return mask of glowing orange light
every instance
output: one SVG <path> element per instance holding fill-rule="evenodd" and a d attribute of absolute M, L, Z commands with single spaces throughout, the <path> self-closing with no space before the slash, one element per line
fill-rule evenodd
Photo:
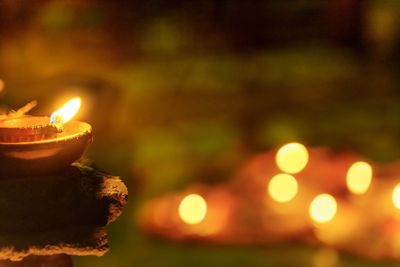
<path fill-rule="evenodd" d="M 305 146 L 299 143 L 290 143 L 281 147 L 278 151 L 275 158 L 277 166 L 284 172 L 294 174 L 299 172 L 306 166 L 308 162 L 309 156 L 308 152 Z"/>
<path fill-rule="evenodd" d="M 75 97 L 66 103 L 59 109 L 54 112 L 53 113 L 50 118 L 50 123 L 56 126 L 61 126 L 66 123 L 74 117 L 79 110 L 81 105 L 81 98 L 77 97 Z"/>
<path fill-rule="evenodd" d="M 278 202 L 287 202 L 293 199 L 296 195 L 298 190 L 298 186 L 297 181 L 292 175 L 281 173 L 283 174 L 278 174 L 271 178 L 271 179 L 268 185 L 268 191 L 271 198 Z"/>
<path fill-rule="evenodd" d="M 364 194 L 368 189 L 371 183 L 372 177 L 372 169 L 371 165 L 365 162 L 360 162 L 353 163 L 351 166 L 348 170 L 346 177 L 346 180 L 347 186 L 352 193 L 357 194 Z"/>
<path fill-rule="evenodd" d="M 338 264 L 340 260 L 340 256 L 336 250 L 329 248 L 324 248 L 317 250 L 313 257 L 313 266 L 316 267 L 333 267 L 338 266 Z"/>
<path fill-rule="evenodd" d="M 309 213 L 312 220 L 317 223 L 322 223 L 320 224 L 326 223 L 332 220 L 334 217 L 336 213 L 337 209 L 337 205 L 336 201 L 334 197 L 328 194 L 320 194 L 312 200 L 312 201 L 309 208 Z"/>
<path fill-rule="evenodd" d="M 393 203 L 397 209 L 400 209 L 400 183 L 396 185 L 393 190 L 392 195 L 392 199 Z"/>
<path fill-rule="evenodd" d="M 187 196 L 186 196 L 181 202 L 179 206 L 179 215 L 180 217 L 185 223 L 190 224 L 196 224 L 202 222 L 205 217 L 207 213 L 207 204 L 205 200 L 202 196 L 195 194 L 191 194 Z"/>

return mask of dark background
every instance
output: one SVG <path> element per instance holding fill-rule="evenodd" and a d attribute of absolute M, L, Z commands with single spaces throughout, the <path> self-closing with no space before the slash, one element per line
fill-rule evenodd
<path fill-rule="evenodd" d="M 400 2 L 395 0 L 305 0 L 291 1 L 269 0 L 248 1 L 238 0 L 169 1 L 49 0 L 24 1 L 20 0 L 0 0 L 0 73 L 5 85 L 1 98 L 3 106 L 16 109 L 34 98 L 40 102 L 34 114 L 49 114 L 67 98 L 78 95 L 83 97 L 83 107 L 78 118 L 92 123 L 95 131 L 95 140 L 88 155 L 102 169 L 122 176 L 129 186 L 130 203 L 122 217 L 110 227 L 111 251 L 102 258 L 90 257 L 75 259 L 77 266 L 310 266 L 317 249 L 293 244 L 274 247 L 232 247 L 187 245 L 152 239 L 139 232 L 136 226 L 136 210 L 147 199 L 172 190 L 178 190 L 197 180 L 212 184 L 229 179 L 233 172 L 253 154 L 295 140 L 310 145 L 325 145 L 337 150 L 354 150 L 374 161 L 387 161 L 400 158 L 400 95 L 399 78 Z M 383 266 L 383 263 L 370 262 L 342 255 L 341 266 Z"/>

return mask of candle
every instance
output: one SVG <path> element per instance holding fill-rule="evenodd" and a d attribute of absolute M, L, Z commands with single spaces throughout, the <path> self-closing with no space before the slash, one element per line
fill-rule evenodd
<path fill-rule="evenodd" d="M 309 155 L 307 150 L 305 146 L 299 143 L 290 143 L 281 147 L 278 151 L 275 158 L 276 163 L 279 168 L 284 172 L 294 174 L 299 172 L 304 169 L 308 162 Z"/>
<path fill-rule="evenodd" d="M 268 185 L 268 192 L 272 199 L 278 202 L 282 202 L 282 203 L 291 201 L 296 195 L 298 191 L 298 184 L 296 178 L 291 175 L 282 173 L 276 175 L 272 177 Z"/>
<path fill-rule="evenodd" d="M 54 112 L 53 113 L 50 118 L 50 124 L 55 127 L 59 129 L 61 128 L 69 121 L 74 117 L 79 110 L 81 105 L 81 98 L 77 97 L 74 98 L 70 100 L 59 109 Z"/>
<path fill-rule="evenodd" d="M 205 217 L 207 213 L 207 204 L 204 198 L 201 196 L 197 194 L 190 194 L 185 197 L 181 202 L 179 206 L 179 215 L 180 217 L 185 223 L 190 224 L 197 224 L 204 220 Z"/>
<path fill-rule="evenodd" d="M 312 200 L 312 201 L 309 208 L 309 213 L 311 218 L 314 222 L 319 224 L 323 224 L 327 223 L 333 219 L 336 214 L 337 209 L 337 205 L 336 201 L 334 197 L 328 194 L 320 194 Z"/>
<path fill-rule="evenodd" d="M 398 209 L 400 209 L 400 183 L 398 183 L 394 188 L 392 192 L 392 199 L 394 206 Z"/>
<path fill-rule="evenodd" d="M 359 195 L 364 194 L 368 189 L 371 183 L 372 179 L 372 169 L 371 165 L 365 162 L 360 161 L 353 164 L 352 164 L 347 173 L 346 178 L 346 183 L 349 190 L 353 193 Z"/>
<path fill-rule="evenodd" d="M 23 116 L 19 117 L 11 116 L 1 121 L 0 128 L 0 142 L 8 142 L 12 143 L 17 142 L 25 142 L 42 140 L 56 137 L 58 133 L 62 132 L 64 125 L 74 117 L 80 108 L 81 102 L 81 98 L 77 97 L 67 102 L 67 103 L 53 113 L 50 118 L 45 116 Z"/>

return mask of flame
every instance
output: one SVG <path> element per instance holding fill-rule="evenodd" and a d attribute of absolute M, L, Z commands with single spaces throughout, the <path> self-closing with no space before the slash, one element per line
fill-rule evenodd
<path fill-rule="evenodd" d="M 309 213 L 311 218 L 314 222 L 324 224 L 322 223 L 327 223 L 333 219 L 336 214 L 337 210 L 337 205 L 336 201 L 334 197 L 328 194 L 320 194 L 312 200 L 312 201 L 309 208 Z"/>
<path fill-rule="evenodd" d="M 195 194 L 190 194 L 185 197 L 181 202 L 179 206 L 179 215 L 180 217 L 185 223 L 190 224 L 197 224 L 204 220 L 205 217 L 207 213 L 207 204 L 205 200 L 202 196 Z"/>
<path fill-rule="evenodd" d="M 278 202 L 288 202 L 293 199 L 296 195 L 298 190 L 298 186 L 297 181 L 292 175 L 282 173 L 276 175 L 272 177 L 268 185 L 268 191 L 271 198 Z"/>
<path fill-rule="evenodd" d="M 349 190 L 353 193 L 356 194 L 364 194 L 368 189 L 371 183 L 372 177 L 372 169 L 371 165 L 365 162 L 359 162 L 352 164 L 347 173 L 346 180 L 346 182 Z"/>
<path fill-rule="evenodd" d="M 81 105 L 81 98 L 79 97 L 75 97 L 70 100 L 66 103 L 59 109 L 54 112 L 53 113 L 50 118 L 50 123 L 54 125 L 59 127 L 63 125 L 73 118 L 79 110 Z"/>
<path fill-rule="evenodd" d="M 308 152 L 305 146 L 299 143 L 290 143 L 281 147 L 276 154 L 275 160 L 278 167 L 284 172 L 294 174 L 299 172 L 304 169 L 308 162 L 309 156 Z"/>

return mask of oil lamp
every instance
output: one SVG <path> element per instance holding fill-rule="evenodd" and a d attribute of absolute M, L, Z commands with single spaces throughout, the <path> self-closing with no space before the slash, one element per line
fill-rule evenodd
<path fill-rule="evenodd" d="M 38 175 L 54 173 L 68 167 L 72 163 L 81 157 L 92 138 L 92 128 L 88 123 L 71 120 L 78 111 L 82 100 L 78 97 L 70 100 L 59 109 L 54 112 L 50 117 L 44 116 L 28 116 L 24 115 L 17 117 L 7 117 L 0 121 L 0 175 L 14 176 L 29 175 Z"/>

